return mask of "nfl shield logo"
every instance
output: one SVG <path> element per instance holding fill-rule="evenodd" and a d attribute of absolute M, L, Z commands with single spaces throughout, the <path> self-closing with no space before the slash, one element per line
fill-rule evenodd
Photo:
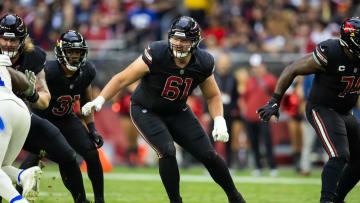
<path fill-rule="evenodd" d="M 184 70 L 182 68 L 180 71 L 181 76 L 182 75 L 184 74 Z"/>

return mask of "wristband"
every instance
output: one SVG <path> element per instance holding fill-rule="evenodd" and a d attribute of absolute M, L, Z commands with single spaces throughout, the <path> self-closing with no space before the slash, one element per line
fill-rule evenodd
<path fill-rule="evenodd" d="M 31 103 L 36 103 L 39 98 L 39 95 L 37 91 L 35 90 L 34 94 L 31 96 L 27 96 L 26 99 Z"/>

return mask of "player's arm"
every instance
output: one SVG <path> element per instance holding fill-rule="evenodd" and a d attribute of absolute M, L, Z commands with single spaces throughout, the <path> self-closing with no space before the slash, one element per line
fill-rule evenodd
<path fill-rule="evenodd" d="M 102 137 L 97 131 L 95 127 L 94 118 L 94 113 L 92 112 L 88 115 L 83 117 L 84 120 L 89 133 L 89 135 L 93 141 L 96 145 L 97 148 L 103 147 L 102 146 L 104 142 Z M 85 93 L 85 94 L 83 98 L 81 98 L 81 104 L 84 104 L 91 101 L 92 99 L 92 86 L 90 85 L 86 88 Z"/>
<path fill-rule="evenodd" d="M 126 68 L 122 71 L 114 76 L 112 78 L 106 85 L 98 97 L 91 102 L 89 102 L 82 107 L 82 111 L 83 115 L 89 115 L 92 110 L 95 109 L 99 111 L 104 103 L 104 102 L 110 100 L 114 96 L 121 90 L 131 84 L 138 80 L 148 73 L 150 72 L 148 65 L 144 62 L 141 56 L 140 56 Z"/>
<path fill-rule="evenodd" d="M 46 109 L 49 105 L 49 104 L 51 97 L 46 81 L 45 76 L 45 72 L 43 68 L 36 76 L 36 81 L 35 88 L 38 95 L 38 99 L 36 100 L 34 99 L 33 101 L 35 102 L 29 101 L 32 103 L 32 107 L 34 108 L 41 109 L 41 110 Z"/>
<path fill-rule="evenodd" d="M 221 93 L 216 83 L 215 79 L 213 75 L 211 75 L 203 82 L 199 85 L 205 99 L 208 105 L 209 112 L 211 116 L 213 119 L 218 116 L 223 116 L 223 105 L 221 97 Z"/>
<path fill-rule="evenodd" d="M 84 96 L 81 100 L 80 104 L 85 104 L 92 101 L 92 86 L 90 85 L 86 88 Z M 94 121 L 94 114 L 92 111 L 89 115 L 85 116 L 83 116 L 83 118 L 86 124 L 91 123 L 95 122 Z"/>
<path fill-rule="evenodd" d="M 8 72 L 9 71 L 11 78 L 12 86 L 14 90 L 22 92 L 26 91 L 30 86 L 30 85 L 24 74 L 21 72 L 9 67 L 7 67 Z"/>
<path fill-rule="evenodd" d="M 227 142 L 229 138 L 229 137 L 225 120 L 223 116 L 223 105 L 221 95 L 221 93 L 217 85 L 213 74 L 210 76 L 203 82 L 199 85 L 205 99 L 207 101 L 209 112 L 211 116 L 214 120 L 214 127 L 212 133 L 215 142 L 216 141 Z"/>
<path fill-rule="evenodd" d="M 105 100 L 106 101 L 110 99 L 121 90 L 131 84 L 143 77 L 145 74 L 149 73 L 149 69 L 148 65 L 144 62 L 141 56 L 140 55 L 133 63 L 129 65 L 126 69 L 112 77 L 112 79 L 107 84 L 101 92 L 100 94 Z"/>
<path fill-rule="evenodd" d="M 321 72 L 325 72 L 325 68 L 316 62 L 312 54 L 308 54 L 300 59 L 285 67 L 284 71 L 281 74 L 276 85 L 274 93 L 276 94 L 283 95 L 288 88 L 292 83 L 295 77 L 299 75 L 307 75 Z"/>
<path fill-rule="evenodd" d="M 307 75 L 326 71 L 325 68 L 317 62 L 312 54 L 309 54 L 297 60 L 291 64 L 285 67 L 284 71 L 281 74 L 277 82 L 274 93 L 272 97 L 268 103 L 264 106 L 257 110 L 257 113 L 259 113 L 259 118 L 264 121 L 269 121 L 274 114 L 277 118 L 279 115 L 279 106 L 283 95 L 288 88 L 292 83 L 295 77 L 299 75 Z"/>

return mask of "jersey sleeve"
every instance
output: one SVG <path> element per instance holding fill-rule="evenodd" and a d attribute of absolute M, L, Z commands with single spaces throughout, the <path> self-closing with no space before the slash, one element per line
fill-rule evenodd
<path fill-rule="evenodd" d="M 157 41 L 149 44 L 144 50 L 142 57 L 143 61 L 147 64 L 150 70 L 150 72 L 153 72 L 154 70 L 160 62 L 161 56 L 163 53 L 165 48 L 164 43 L 162 43 L 158 41 Z"/>
<path fill-rule="evenodd" d="M 215 70 L 215 63 L 214 58 L 211 54 L 207 53 L 205 58 L 206 58 L 203 63 L 203 64 L 205 67 L 205 78 L 204 80 L 213 74 Z"/>
<path fill-rule="evenodd" d="M 329 45 L 328 45 L 327 41 L 323 41 L 316 46 L 313 51 L 313 57 L 316 62 L 317 63 L 322 66 L 326 68 L 328 65 L 328 61 L 329 57 L 328 57 L 330 53 Z"/>
<path fill-rule="evenodd" d="M 95 79 L 96 75 L 96 69 L 94 63 L 90 62 L 87 62 L 86 66 L 87 65 L 86 69 L 87 67 L 88 71 L 88 78 L 90 82 L 90 83 Z"/>

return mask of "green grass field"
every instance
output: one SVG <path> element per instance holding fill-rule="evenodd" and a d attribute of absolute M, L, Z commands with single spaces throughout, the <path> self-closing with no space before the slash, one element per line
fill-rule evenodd
<path fill-rule="evenodd" d="M 321 185 L 320 178 L 320 170 L 315 170 L 310 177 L 301 177 L 295 174 L 292 169 L 280 169 L 280 175 L 275 178 L 271 178 L 266 173 L 261 177 L 252 177 L 249 170 L 235 172 L 233 175 L 237 187 L 245 197 L 248 203 L 314 203 L 319 202 L 320 189 Z M 107 203 L 145 203 L 169 203 L 167 196 L 159 177 L 157 168 L 137 168 L 133 169 L 124 167 L 116 167 L 112 173 L 105 173 L 105 198 Z M 204 169 L 200 168 L 194 168 L 189 170 L 181 170 L 181 193 L 184 203 L 227 203 L 227 199 L 225 194 L 219 186 L 213 182 L 210 176 L 205 173 Z M 70 194 L 63 185 L 58 171 L 55 165 L 49 164 L 43 170 L 41 185 L 40 198 L 35 202 L 44 203 L 52 202 L 61 203 L 72 203 L 72 198 Z M 347 203 L 360 203 L 360 187 L 358 186 L 351 191 L 346 200 Z M 86 186 L 87 196 L 89 200 L 93 199 L 91 184 L 86 174 L 83 174 L 84 180 Z"/>

